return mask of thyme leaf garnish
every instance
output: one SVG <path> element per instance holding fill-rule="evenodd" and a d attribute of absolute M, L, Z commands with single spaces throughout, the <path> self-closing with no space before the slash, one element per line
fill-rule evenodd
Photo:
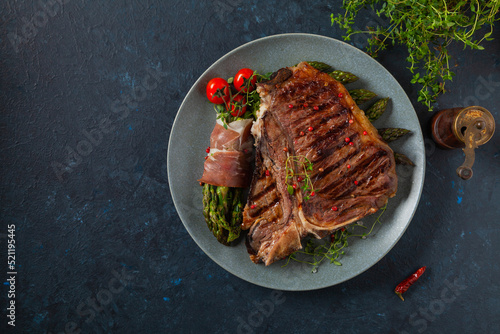
<path fill-rule="evenodd" d="M 336 231 L 327 238 L 321 241 L 310 239 L 307 241 L 305 247 L 301 250 L 296 251 L 288 256 L 287 260 L 283 267 L 287 266 L 289 264 L 290 260 L 311 265 L 313 273 L 317 272 L 320 264 L 327 261 L 341 267 L 342 264 L 339 260 L 341 256 L 345 254 L 345 248 L 347 248 L 349 244 L 348 238 L 356 237 L 364 239 L 372 233 L 376 223 L 381 224 L 380 219 L 387 207 L 387 204 L 379 210 L 380 212 L 375 221 L 368 232 L 360 233 L 356 230 L 359 228 L 367 229 L 368 228 L 358 222 L 346 228 L 342 228 Z"/>
<path fill-rule="evenodd" d="M 310 176 L 310 172 L 313 171 L 313 163 L 307 158 L 303 155 L 295 156 L 289 155 L 285 163 L 286 177 L 287 192 L 288 191 L 290 195 L 293 195 L 296 188 L 300 186 L 293 182 L 295 181 L 303 184 L 299 187 L 303 192 L 303 197 L 305 201 L 309 200 L 311 196 L 315 196 L 314 188 Z M 295 171 L 297 168 L 297 172 Z"/>

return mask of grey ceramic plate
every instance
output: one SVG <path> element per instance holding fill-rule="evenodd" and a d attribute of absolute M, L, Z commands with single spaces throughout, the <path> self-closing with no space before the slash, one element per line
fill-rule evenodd
<path fill-rule="evenodd" d="M 425 159 L 424 144 L 419 123 L 411 103 L 400 85 L 384 67 L 363 52 L 345 43 L 328 37 L 306 34 L 286 34 L 262 38 L 243 45 L 225 55 L 206 70 L 189 91 L 178 112 L 170 136 L 168 151 L 168 175 L 171 193 L 178 213 L 188 232 L 201 249 L 220 266 L 242 279 L 261 286 L 283 290 L 309 290 L 327 287 L 343 282 L 360 274 L 378 262 L 397 242 L 408 226 L 416 209 L 423 188 Z M 397 167 L 399 184 L 397 196 L 390 200 L 386 211 L 381 218 L 382 225 L 378 225 L 367 239 L 351 239 L 347 252 L 341 259 L 342 267 L 324 262 L 316 273 L 311 273 L 311 266 L 292 261 L 288 266 L 283 267 L 284 261 L 280 261 L 267 267 L 251 263 L 243 241 L 234 247 L 227 247 L 218 243 L 206 226 L 202 212 L 202 193 L 197 181 L 202 175 L 205 152 L 211 132 L 215 124 L 215 114 L 205 95 L 206 84 L 213 77 L 231 78 L 240 68 L 249 67 L 261 73 L 273 71 L 285 66 L 291 66 L 303 60 L 316 60 L 325 62 L 338 69 L 343 69 L 358 75 L 362 79 L 350 85 L 348 89 L 361 87 L 374 91 L 381 97 L 391 97 L 391 102 L 385 114 L 375 123 L 375 127 L 402 127 L 410 129 L 413 133 L 410 137 L 394 142 L 393 149 L 405 154 L 415 162 L 416 167 Z M 374 216 L 363 219 L 364 225 L 370 225 L 375 220 Z"/>

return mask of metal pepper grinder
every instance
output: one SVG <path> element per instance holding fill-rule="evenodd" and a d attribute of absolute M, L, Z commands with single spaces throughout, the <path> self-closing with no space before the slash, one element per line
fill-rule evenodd
<path fill-rule="evenodd" d="M 432 135 L 434 140 L 441 148 L 450 149 L 462 148 L 465 154 L 465 161 L 456 171 L 459 177 L 465 180 L 471 179 L 473 173 L 472 168 L 475 158 L 474 149 L 490 140 L 494 133 L 495 127 L 495 122 L 491 113 L 486 109 L 479 106 L 471 106 L 464 108 L 452 108 L 439 111 L 432 119 Z"/>

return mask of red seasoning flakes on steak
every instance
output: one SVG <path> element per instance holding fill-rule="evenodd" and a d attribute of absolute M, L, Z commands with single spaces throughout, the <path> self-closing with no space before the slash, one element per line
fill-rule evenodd
<path fill-rule="evenodd" d="M 258 89 L 261 99 L 261 106 L 252 129 L 256 142 L 256 166 L 247 203 L 244 210 L 242 229 L 249 229 L 246 241 L 251 260 L 256 263 L 262 262 L 268 265 L 287 256 L 301 247 L 301 239 L 309 234 L 321 238 L 340 228 L 377 211 L 397 192 L 397 181 L 393 151 L 382 140 L 377 131 L 352 99 L 344 86 L 325 73 L 318 71 L 303 61 L 295 67 L 280 69 L 271 80 L 258 84 Z M 313 171 L 308 171 L 315 194 L 306 201 L 300 187 L 304 181 L 295 176 L 287 180 L 285 166 L 289 156 L 309 159 L 313 164 Z M 291 196 L 287 189 L 287 183 L 299 185 Z M 302 172 L 298 165 L 291 165 L 296 174 Z"/>

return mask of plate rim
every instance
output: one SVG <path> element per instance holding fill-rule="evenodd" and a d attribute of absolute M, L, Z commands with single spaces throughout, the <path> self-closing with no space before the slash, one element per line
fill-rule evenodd
<path fill-rule="evenodd" d="M 398 80 L 381 64 L 377 60 L 372 58 L 363 51 L 345 42 L 332 37 L 308 33 L 286 33 L 282 34 L 275 34 L 259 38 L 245 43 L 235 48 L 221 56 L 206 69 L 196 80 L 186 94 L 176 113 L 170 132 L 167 150 L 167 174 L 170 192 L 175 209 L 184 227 L 192 239 L 203 252 L 208 257 L 223 269 L 235 276 L 245 281 L 255 285 L 270 289 L 276 289 L 284 291 L 310 291 L 322 289 L 334 286 L 343 283 L 360 275 L 374 266 L 394 248 L 406 231 L 413 219 L 420 202 L 423 191 L 423 187 L 425 179 L 426 163 L 425 145 L 421 125 L 419 119 L 412 102 Z M 389 77 L 393 79 L 397 86 L 404 94 L 404 96 L 416 117 L 418 122 L 418 135 L 422 140 L 422 146 L 423 150 L 422 159 L 422 166 L 418 166 L 421 171 L 421 178 L 418 185 L 419 189 L 416 198 L 416 203 L 413 208 L 407 223 L 396 238 L 390 243 L 390 247 L 386 249 L 374 260 L 372 264 L 356 272 L 351 276 L 330 284 L 308 288 L 302 288 L 288 289 L 285 287 L 274 287 L 260 283 L 231 270 L 214 256 L 206 252 L 205 248 L 202 246 L 184 220 L 180 213 L 176 199 L 176 194 L 173 192 L 171 180 L 171 158 L 170 156 L 173 131 L 179 120 L 179 113 L 187 102 L 187 99 L 196 88 L 202 79 L 211 69 L 224 60 L 240 50 L 252 44 L 270 39 L 287 37 L 296 37 L 324 39 L 336 43 L 340 43 L 352 50 L 361 53 L 369 57 L 378 64 Z"/>

